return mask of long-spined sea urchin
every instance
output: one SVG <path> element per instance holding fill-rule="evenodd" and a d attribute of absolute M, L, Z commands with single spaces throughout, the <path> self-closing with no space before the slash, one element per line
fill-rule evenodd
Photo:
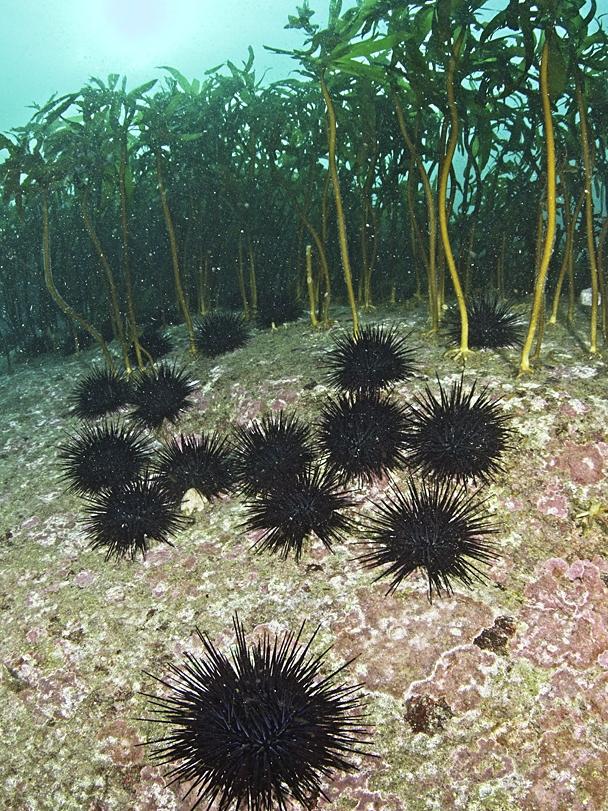
<path fill-rule="evenodd" d="M 91 548 L 105 550 L 106 560 L 112 558 L 119 559 L 127 557 L 134 559 L 139 552 L 145 557 L 152 541 L 162 542 L 172 546 L 170 537 L 183 526 L 183 520 L 174 499 L 166 492 L 161 481 L 145 474 L 139 479 L 90 498 L 86 509 L 87 519 L 85 525 L 85 531 L 89 539 Z"/>
<path fill-rule="evenodd" d="M 404 465 L 407 434 L 407 427 L 404 406 L 383 392 L 358 395 L 343 395 L 327 402 L 322 410 L 318 426 L 318 449 L 325 456 L 329 466 L 334 469 L 347 481 L 356 480 L 368 483 Z"/>
<path fill-rule="evenodd" d="M 145 328 L 139 337 L 139 343 L 151 357 L 156 362 L 170 353 L 173 347 L 168 333 L 158 325 L 150 325 Z"/>
<path fill-rule="evenodd" d="M 426 574 L 430 602 L 435 591 L 440 597 L 443 591 L 451 594 L 453 590 L 452 581 L 457 579 L 469 588 L 475 579 L 485 579 L 477 565 L 491 563 L 498 555 L 496 548 L 485 539 L 497 532 L 497 527 L 491 523 L 483 501 L 475 494 L 468 494 L 464 487 L 445 482 L 417 485 L 410 479 L 405 494 L 395 485 L 381 504 L 376 505 L 376 512 L 367 525 L 367 539 L 372 548 L 359 558 L 367 568 L 386 567 L 376 580 L 386 577 L 392 578 L 387 594 L 394 592 L 405 578 L 417 569 L 422 569 Z"/>
<path fill-rule="evenodd" d="M 184 662 L 170 667 L 170 674 L 162 679 L 148 674 L 169 691 L 163 696 L 143 694 L 152 701 L 150 721 L 171 726 L 167 736 L 151 741 L 154 760 L 171 767 L 167 775 L 171 782 L 191 782 L 184 799 L 193 794 L 193 809 L 205 804 L 208 809 L 216 802 L 218 811 L 287 811 L 293 799 L 310 810 L 319 795 L 324 796 L 320 782 L 336 771 L 353 771 L 352 754 L 365 754 L 369 733 L 364 721 L 361 685 L 349 686 L 337 680 L 345 665 L 325 675 L 320 675 L 327 650 L 317 656 L 310 651 L 317 632 L 304 644 L 300 643 L 304 625 L 297 634 L 286 633 L 280 641 L 265 635 L 248 648 L 242 624 L 235 618 L 236 647 L 231 660 L 215 647 L 209 638 L 197 631 L 205 652 L 200 657 L 188 653 Z"/>
<path fill-rule="evenodd" d="M 134 420 L 147 428 L 159 428 L 165 420 L 172 422 L 176 422 L 183 411 L 191 406 L 190 395 L 196 386 L 186 372 L 170 365 L 161 363 L 157 367 L 140 373 L 135 377 L 130 402 L 134 407 L 132 416 Z"/>
<path fill-rule="evenodd" d="M 294 415 L 280 411 L 265 415 L 259 420 L 246 427 L 238 427 L 235 433 L 235 471 L 236 479 L 241 490 L 248 495 L 254 495 L 293 481 L 312 463 L 314 457 L 310 429 Z"/>
<path fill-rule="evenodd" d="M 467 303 L 467 311 L 469 328 L 468 339 L 469 347 L 474 350 L 483 349 L 513 348 L 522 344 L 524 329 L 520 316 L 511 308 L 508 302 L 502 301 L 496 296 L 483 295 L 475 298 Z M 459 316 L 455 315 L 447 325 L 448 335 L 452 343 L 456 344 L 460 343 L 461 328 Z"/>
<path fill-rule="evenodd" d="M 408 425 L 407 430 L 408 462 L 412 469 L 424 476 L 431 475 L 441 479 L 449 479 L 464 483 L 468 481 L 488 482 L 503 471 L 503 454 L 511 447 L 514 430 L 510 427 L 508 416 L 501 411 L 499 398 L 491 399 L 487 385 L 477 395 L 475 383 L 465 392 L 462 378 L 447 391 L 439 382 L 439 398 L 427 386 L 421 395 L 416 396 L 407 408 Z"/>
<path fill-rule="evenodd" d="M 97 493 L 113 487 L 121 486 L 135 479 L 149 462 L 151 457 L 151 447 L 144 433 L 137 428 L 112 421 L 107 421 L 101 424 L 93 425 L 87 424 L 59 447 L 59 457 L 62 463 L 64 476 L 69 486 L 70 491 L 81 495 Z"/>
<path fill-rule="evenodd" d="M 242 315 L 238 313 L 221 311 L 216 311 L 203 316 L 196 325 L 197 342 L 199 343 L 202 354 L 208 357 L 215 357 L 239 349 L 247 343 L 251 336 L 250 331 Z"/>
<path fill-rule="evenodd" d="M 234 483 L 234 459 L 227 439 L 214 433 L 208 433 L 198 436 L 182 434 L 178 437 L 174 437 L 160 450 L 154 469 L 165 489 L 172 497 L 179 501 L 189 489 L 194 489 L 208 500 L 229 491 Z"/>
<path fill-rule="evenodd" d="M 342 511 L 352 505 L 352 500 L 343 490 L 339 479 L 334 472 L 308 468 L 301 476 L 270 491 L 260 494 L 256 500 L 247 505 L 247 518 L 243 527 L 248 531 L 263 531 L 262 537 L 253 545 L 259 551 L 278 552 L 285 560 L 292 551 L 297 561 L 301 557 L 304 540 L 312 534 L 319 538 L 325 547 L 331 552 L 333 542 L 340 541 L 353 527 L 352 522 Z"/>
<path fill-rule="evenodd" d="M 77 383 L 69 398 L 69 402 L 73 414 L 80 419 L 87 420 L 92 420 L 111 414 L 127 404 L 129 399 L 130 389 L 128 381 L 119 373 L 106 367 L 99 367 L 94 369 Z"/>
<path fill-rule="evenodd" d="M 401 336 L 395 328 L 384 328 L 380 326 L 373 325 L 362 328 L 356 336 L 350 334 L 338 338 L 333 349 L 327 354 L 327 364 L 330 370 L 329 379 L 332 385 L 345 391 L 354 393 L 379 391 L 409 378 L 415 373 L 414 352 L 407 342 L 407 336 Z"/>

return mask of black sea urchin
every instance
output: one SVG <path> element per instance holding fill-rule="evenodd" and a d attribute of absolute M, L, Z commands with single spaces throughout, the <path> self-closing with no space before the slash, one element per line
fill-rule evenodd
<path fill-rule="evenodd" d="M 414 352 L 407 344 L 407 337 L 400 336 L 395 328 L 388 329 L 373 325 L 362 328 L 357 336 L 347 335 L 341 337 L 336 341 L 335 348 L 328 353 L 327 360 L 330 369 L 329 380 L 333 386 L 349 392 L 368 392 L 378 391 L 411 377 L 415 373 Z"/>
<path fill-rule="evenodd" d="M 88 503 L 85 530 L 90 540 L 90 546 L 94 549 L 100 548 L 106 551 L 106 560 L 112 558 L 120 559 L 127 557 L 133 559 L 140 551 L 144 557 L 149 548 L 151 541 L 158 541 L 172 545 L 169 537 L 183 526 L 183 521 L 174 500 L 165 490 L 161 481 L 145 475 L 142 478 L 105 492 L 95 498 L 91 498 Z"/>
<path fill-rule="evenodd" d="M 73 414 L 80 419 L 92 420 L 106 415 L 116 411 L 128 403 L 130 388 L 126 379 L 118 373 L 106 367 L 94 369 L 85 377 L 78 382 L 70 397 L 70 404 Z"/>
<path fill-rule="evenodd" d="M 278 552 L 284 560 L 293 552 L 297 562 L 301 557 L 304 539 L 314 533 L 328 550 L 332 551 L 332 543 L 340 540 L 353 528 L 352 521 L 340 511 L 352 506 L 352 500 L 341 488 L 339 479 L 330 471 L 322 473 L 317 469 L 309 469 L 293 482 L 264 493 L 248 506 L 248 516 L 243 527 L 249 531 L 264 531 L 254 546 L 260 551 Z"/>
<path fill-rule="evenodd" d="M 196 326 L 197 338 L 202 353 L 208 357 L 215 357 L 235 350 L 245 345 L 250 340 L 250 332 L 242 315 L 232 312 L 217 311 L 208 314 L 201 318 Z"/>
<path fill-rule="evenodd" d="M 134 381 L 130 403 L 134 405 L 133 418 L 147 428 L 159 428 L 165 419 L 171 422 L 176 422 L 183 411 L 192 406 L 189 397 L 196 386 L 184 370 L 180 370 L 166 364 L 161 364 L 154 368 L 138 374 Z"/>
<path fill-rule="evenodd" d="M 318 448 L 327 458 L 328 464 L 340 473 L 346 481 L 356 479 L 367 483 L 403 465 L 405 460 L 406 424 L 404 407 L 385 394 L 372 393 L 367 395 L 343 395 L 327 403 L 322 411 L 318 428 Z"/>
<path fill-rule="evenodd" d="M 172 345 L 167 333 L 157 326 L 153 325 L 145 328 L 139 338 L 139 342 L 143 348 L 147 351 L 154 361 L 158 360 L 170 353 L 172 349 Z"/>
<path fill-rule="evenodd" d="M 63 464 L 64 475 L 72 492 L 83 494 L 98 493 L 106 489 L 123 485 L 135 479 L 150 460 L 151 450 L 147 440 L 143 433 L 135 428 L 114 423 L 104 423 L 100 425 L 85 425 L 80 431 L 59 447 L 59 457 Z"/>
<path fill-rule="evenodd" d="M 364 725 L 361 685 L 348 686 L 337 680 L 344 666 L 324 676 L 321 672 L 327 651 L 318 655 L 310 653 L 316 631 L 305 645 L 300 643 L 304 625 L 297 634 L 287 633 L 280 641 L 265 635 L 248 648 L 243 627 L 235 617 L 236 646 L 231 660 L 218 650 L 207 636 L 197 632 L 204 648 L 203 657 L 187 654 L 185 662 L 170 667 L 170 675 L 162 679 L 150 676 L 170 691 L 162 696 L 145 694 L 152 702 L 152 721 L 169 725 L 171 729 L 165 737 L 150 742 L 155 761 L 173 766 L 167 775 L 172 781 L 192 781 L 187 793 L 197 796 L 192 809 L 204 804 L 208 810 L 216 801 L 218 811 L 288 811 L 293 799 L 309 810 L 322 792 L 321 781 L 336 771 L 354 771 L 350 756 L 364 753 L 369 733 Z"/>
<path fill-rule="evenodd" d="M 174 498 L 180 502 L 187 490 L 193 488 L 208 500 L 230 490 L 234 481 L 233 468 L 233 458 L 226 439 L 212 433 L 199 436 L 187 435 L 172 438 L 159 454 L 155 469 L 165 489 Z"/>
<path fill-rule="evenodd" d="M 249 495 L 267 491 L 294 480 L 303 473 L 314 457 L 309 428 L 294 415 L 287 415 L 282 411 L 265 415 L 250 426 L 238 428 L 235 433 L 235 475 L 240 488 Z"/>
<path fill-rule="evenodd" d="M 452 594 L 452 580 L 456 579 L 469 587 L 475 579 L 485 579 L 475 564 L 488 564 L 498 556 L 494 546 L 483 540 L 498 530 L 490 523 L 482 501 L 475 495 L 468 495 L 463 486 L 454 487 L 449 483 L 436 482 L 418 487 L 410 480 L 406 495 L 395 486 L 382 503 L 376 505 L 378 511 L 368 526 L 368 539 L 373 548 L 359 559 L 369 568 L 383 566 L 387 567 L 375 580 L 387 577 L 393 578 L 386 594 L 392 593 L 408 575 L 419 568 L 425 571 L 428 581 L 428 597 L 432 602 L 433 592 L 441 596 L 442 591 Z"/>
<path fill-rule="evenodd" d="M 510 445 L 513 431 L 509 426 L 508 416 L 500 411 L 500 400 L 490 398 L 487 385 L 475 396 L 476 383 L 472 385 L 468 392 L 463 391 L 462 377 L 447 393 L 439 382 L 439 399 L 435 396 L 427 386 L 423 394 L 416 397 L 408 407 L 408 461 L 414 469 L 424 475 L 432 475 L 442 479 L 452 479 L 462 483 L 468 480 L 487 482 L 504 470 L 501 458 Z"/>
<path fill-rule="evenodd" d="M 477 349 L 488 348 L 492 349 L 518 347 L 523 341 L 523 326 L 519 317 L 511 308 L 507 302 L 502 301 L 496 296 L 482 296 L 470 301 L 467 305 L 468 322 L 469 326 L 468 344 L 471 349 Z M 447 326 L 449 337 L 452 343 L 459 344 L 461 329 L 460 320 L 457 315 Z"/>
<path fill-rule="evenodd" d="M 256 318 L 257 323 L 260 328 L 265 329 L 282 325 L 297 320 L 303 313 L 302 303 L 298 299 L 294 290 L 289 285 L 272 287 L 259 297 Z"/>

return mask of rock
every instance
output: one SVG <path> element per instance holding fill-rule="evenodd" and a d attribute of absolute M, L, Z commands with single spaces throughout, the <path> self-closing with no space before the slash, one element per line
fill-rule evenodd
<path fill-rule="evenodd" d="M 580 304 L 583 306 L 590 307 L 592 302 L 592 288 L 586 288 L 581 291 L 580 296 Z M 601 303 L 601 297 L 598 293 L 598 303 Z"/>

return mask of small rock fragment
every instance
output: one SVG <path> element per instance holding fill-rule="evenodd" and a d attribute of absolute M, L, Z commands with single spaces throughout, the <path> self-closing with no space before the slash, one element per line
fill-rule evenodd
<path fill-rule="evenodd" d="M 305 573 L 308 574 L 314 572 L 323 571 L 323 565 L 315 563 L 311 563 L 306 566 Z"/>
<path fill-rule="evenodd" d="M 489 650 L 495 653 L 506 655 L 508 652 L 508 644 L 510 639 L 514 634 L 516 630 L 516 624 L 514 618 L 509 616 L 500 616 L 495 619 L 492 627 L 484 629 L 474 640 L 474 644 L 482 649 Z"/>
<path fill-rule="evenodd" d="M 205 509 L 206 504 L 204 499 L 196 489 L 192 488 L 185 493 L 181 503 L 181 511 L 190 517 L 195 512 L 199 512 Z"/>
<path fill-rule="evenodd" d="M 435 734 L 443 729 L 445 721 L 452 717 L 453 713 L 445 698 L 435 699 L 427 695 L 410 696 L 406 701 L 405 719 L 414 733 L 424 733 L 430 735 Z"/>

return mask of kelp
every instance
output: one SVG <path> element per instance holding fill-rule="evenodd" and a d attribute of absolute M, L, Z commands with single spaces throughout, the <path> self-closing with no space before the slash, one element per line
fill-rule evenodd
<path fill-rule="evenodd" d="M 541 350 L 543 325 L 552 326 L 561 316 L 561 293 L 568 281 L 568 319 L 574 319 L 577 292 L 591 287 L 588 351 L 597 352 L 608 325 L 606 286 L 608 97 L 605 85 L 608 56 L 607 37 L 594 4 L 579 8 L 566 0 L 522 6 L 515 0 L 496 13 L 485 0 L 419 0 L 410 4 L 364 0 L 345 10 L 333 0 L 326 28 L 318 25 L 307 1 L 289 17 L 287 26 L 301 33 L 303 45 L 288 52 L 299 73 L 269 84 L 256 76 L 253 50 L 239 67 L 230 61 L 192 80 L 173 67 L 131 91 L 120 75 L 92 79 L 83 87 L 40 106 L 27 124 L 0 137 L 0 292 L 6 345 L 54 348 L 72 333 L 89 332 L 105 354 L 144 366 L 151 361 L 138 338 L 151 319 L 185 323 L 190 351 L 196 350 L 192 313 L 240 307 L 249 318 L 269 312 L 277 291 L 292 291 L 321 327 L 330 325 L 332 306 L 347 304 L 356 334 L 360 310 L 385 302 L 395 305 L 426 290 L 429 328 L 437 341 L 444 310 L 455 305 L 460 315 L 461 337 L 456 356 L 467 357 L 467 300 L 478 291 L 507 293 L 530 302 L 529 327 L 519 371 L 529 372 Z M 30 251 L 42 236 L 48 215 L 47 256 Z M 551 297 L 550 313 L 544 314 L 546 293 Z"/>

